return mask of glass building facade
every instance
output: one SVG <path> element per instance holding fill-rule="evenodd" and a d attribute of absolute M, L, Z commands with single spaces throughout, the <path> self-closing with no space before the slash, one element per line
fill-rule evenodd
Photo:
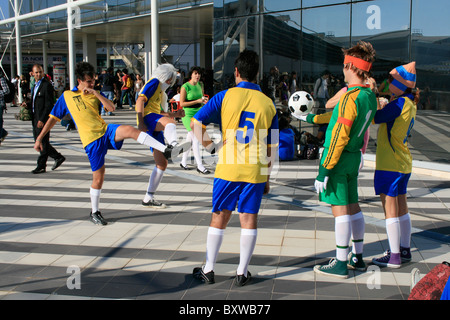
<path fill-rule="evenodd" d="M 372 70 L 373 74 L 379 86 L 386 77 L 389 71 L 395 67 L 413 61 L 417 64 L 417 87 L 421 89 L 421 99 L 418 109 L 443 111 L 447 114 L 450 110 L 450 18 L 450 7 L 446 0 L 383 0 L 361 1 L 325 0 L 214 0 L 214 66 L 215 78 L 221 88 L 229 86 L 233 78 L 234 60 L 238 53 L 245 48 L 257 51 L 261 57 L 260 82 L 268 75 L 271 66 L 277 66 L 280 72 L 296 72 L 300 90 L 311 91 L 314 82 L 324 70 L 330 71 L 332 75 L 330 94 L 338 90 L 342 80 L 342 48 L 347 48 L 361 40 L 371 42 L 378 54 Z"/>

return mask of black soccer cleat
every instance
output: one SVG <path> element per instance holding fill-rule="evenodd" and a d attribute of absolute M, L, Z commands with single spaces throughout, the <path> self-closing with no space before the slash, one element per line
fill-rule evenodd
<path fill-rule="evenodd" d="M 249 282 L 251 278 L 251 274 L 248 270 L 246 278 L 244 275 L 236 275 L 235 282 L 237 286 L 243 286 Z"/>
<path fill-rule="evenodd" d="M 101 211 L 97 211 L 93 213 L 91 211 L 90 216 L 90 221 L 94 223 L 94 224 L 101 225 L 105 225 L 109 224 L 107 222 L 102 216 L 100 212 Z"/>
<path fill-rule="evenodd" d="M 213 284 L 215 283 L 214 276 L 214 271 L 211 271 L 205 274 L 202 267 L 197 267 L 193 269 L 193 276 L 194 278 L 199 279 L 203 281 L 207 284 Z"/>

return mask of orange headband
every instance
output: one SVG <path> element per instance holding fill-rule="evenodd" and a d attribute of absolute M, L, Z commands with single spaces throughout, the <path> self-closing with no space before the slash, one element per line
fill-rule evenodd
<path fill-rule="evenodd" d="M 372 65 L 373 64 L 364 60 L 353 56 L 345 55 L 344 64 L 352 63 L 353 65 L 354 66 L 359 69 L 367 72 L 371 70 Z"/>

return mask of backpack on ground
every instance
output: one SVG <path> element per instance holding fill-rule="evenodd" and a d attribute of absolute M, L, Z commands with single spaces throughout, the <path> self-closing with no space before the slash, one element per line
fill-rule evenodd
<path fill-rule="evenodd" d="M 442 293 L 447 282 L 450 276 L 450 263 L 445 261 L 435 267 L 427 274 L 413 287 L 409 296 L 407 300 L 440 300 Z"/>
<path fill-rule="evenodd" d="M 20 109 L 19 114 L 15 114 L 15 119 L 17 120 L 26 121 L 30 121 L 32 120 L 32 116 L 31 112 L 28 108 L 24 107 L 20 107 Z"/>

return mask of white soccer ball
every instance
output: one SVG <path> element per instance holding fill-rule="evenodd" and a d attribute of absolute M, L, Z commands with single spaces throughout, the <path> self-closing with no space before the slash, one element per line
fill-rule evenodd
<path fill-rule="evenodd" d="M 298 91 L 291 95 L 291 96 L 288 103 L 289 111 L 293 114 L 297 115 L 298 116 L 305 115 L 311 112 L 313 107 L 314 107 L 314 100 L 312 96 L 308 92 L 302 91 Z"/>

